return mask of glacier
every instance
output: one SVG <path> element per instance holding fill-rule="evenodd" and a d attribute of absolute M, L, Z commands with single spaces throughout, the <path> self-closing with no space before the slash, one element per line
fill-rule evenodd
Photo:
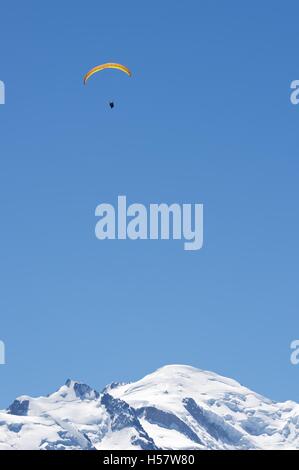
<path fill-rule="evenodd" d="M 218 450 L 299 449 L 299 404 L 292 401 L 279 403 L 264 397 L 243 386 L 236 381 L 210 372 L 183 365 L 167 365 L 137 381 L 125 384 L 115 382 L 107 386 L 100 392 L 83 383 L 68 379 L 64 385 L 55 392 L 47 396 L 38 397 L 22 396 L 15 399 L 7 409 L 0 411 L 0 450 L 156 450 Z"/>

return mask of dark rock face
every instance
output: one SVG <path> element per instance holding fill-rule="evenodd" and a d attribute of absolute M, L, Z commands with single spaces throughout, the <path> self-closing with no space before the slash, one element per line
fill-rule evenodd
<path fill-rule="evenodd" d="M 214 413 L 199 406 L 197 404 L 192 398 L 185 398 L 183 402 L 186 409 L 190 414 L 212 437 L 225 443 L 236 447 L 243 448 L 243 436 L 240 432 L 235 429 L 222 418 Z"/>
<path fill-rule="evenodd" d="M 111 431 L 117 431 L 121 430 L 125 428 L 134 428 L 138 436 L 132 439 L 132 444 L 137 446 L 138 445 L 144 450 L 148 450 L 157 449 L 157 448 L 154 442 L 145 431 L 139 421 L 136 411 L 125 402 L 119 399 L 114 398 L 110 395 L 108 393 L 104 393 L 101 398 L 101 404 L 105 406 L 106 409 L 110 416 L 111 422 Z"/>
<path fill-rule="evenodd" d="M 8 411 L 9 414 L 20 416 L 27 416 L 29 407 L 29 400 L 25 400 L 21 401 L 17 399 L 9 406 Z"/>
<path fill-rule="evenodd" d="M 195 434 L 191 428 L 175 415 L 158 409 L 154 407 L 144 407 L 137 410 L 138 412 L 138 417 L 142 416 L 148 421 L 152 424 L 155 424 L 167 429 L 173 429 L 183 434 L 191 440 L 197 444 L 201 444 L 199 437 Z"/>
<path fill-rule="evenodd" d="M 13 432 L 18 433 L 20 432 L 23 426 L 23 424 L 21 423 L 12 423 L 7 426 L 9 431 Z"/>
<path fill-rule="evenodd" d="M 88 385 L 84 384 L 75 383 L 74 388 L 74 389 L 76 396 L 82 400 L 87 399 L 95 399 L 99 398 L 99 393 L 94 390 L 90 387 Z"/>
<path fill-rule="evenodd" d="M 100 395 L 99 394 L 98 392 L 86 384 L 77 382 L 73 383 L 73 388 L 76 395 L 76 396 L 82 400 L 89 399 L 98 399 Z M 68 388 L 72 386 L 72 382 L 69 378 L 65 384 Z"/>

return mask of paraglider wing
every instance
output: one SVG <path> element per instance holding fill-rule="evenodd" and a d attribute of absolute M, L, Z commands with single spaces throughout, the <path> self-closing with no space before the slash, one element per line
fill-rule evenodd
<path fill-rule="evenodd" d="M 106 63 L 104 64 L 100 65 L 93 68 L 88 72 L 86 74 L 83 79 L 84 84 L 86 84 L 87 80 L 94 74 L 105 69 L 116 69 L 126 73 L 130 78 L 132 74 L 130 70 L 125 66 L 121 64 L 115 63 Z"/>

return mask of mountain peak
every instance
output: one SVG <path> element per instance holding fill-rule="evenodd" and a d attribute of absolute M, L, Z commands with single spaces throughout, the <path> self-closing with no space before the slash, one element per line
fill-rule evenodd
<path fill-rule="evenodd" d="M 69 389 L 74 391 L 76 397 L 81 399 L 82 400 L 89 400 L 98 399 L 100 395 L 97 391 L 93 389 L 88 385 L 84 383 L 75 381 L 70 379 L 67 379 L 66 383 L 65 381 L 65 386 Z"/>

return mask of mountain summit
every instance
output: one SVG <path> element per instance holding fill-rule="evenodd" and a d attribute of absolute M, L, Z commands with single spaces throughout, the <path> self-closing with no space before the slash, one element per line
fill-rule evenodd
<path fill-rule="evenodd" d="M 0 412 L 0 449 L 87 449 L 104 449 L 108 450 L 119 449 L 291 449 L 299 449 L 299 405 L 291 401 L 277 403 L 262 396 L 241 385 L 234 380 L 209 372 L 182 365 L 168 365 L 134 383 L 122 384 L 115 382 L 100 393 L 85 384 L 70 379 L 57 391 L 45 397 L 34 398 L 27 396 L 18 397 L 7 409 Z"/>

